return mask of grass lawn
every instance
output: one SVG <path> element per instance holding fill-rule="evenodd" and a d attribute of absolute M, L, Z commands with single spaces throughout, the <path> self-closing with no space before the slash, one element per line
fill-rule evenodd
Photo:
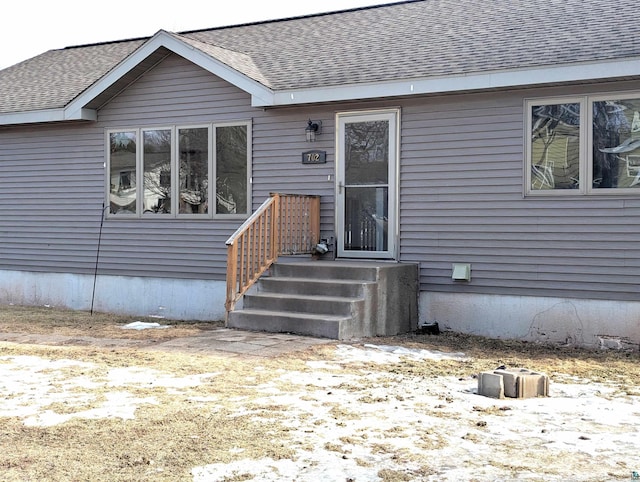
<path fill-rule="evenodd" d="M 626 430 L 624 426 L 606 427 L 606 421 L 575 420 L 560 409 L 531 407 L 544 399 L 521 401 L 488 399 L 471 393 L 476 373 L 502 365 L 524 367 L 549 374 L 559 402 L 571 399 L 581 389 L 602 404 L 625 402 L 640 419 L 640 358 L 637 352 L 593 351 L 444 333 L 438 336 L 412 334 L 346 343 L 331 343 L 273 358 L 227 357 L 221 353 L 201 355 L 114 346 L 51 346 L 0 342 L 0 480 L 123 480 L 252 480 L 258 470 L 275 475 L 257 480 L 344 480 L 476 480 L 512 478 L 531 472 L 530 480 L 560 480 L 571 476 L 576 480 L 628 479 L 640 465 L 616 438 Z M 0 332 L 119 339 L 167 339 L 191 336 L 222 325 L 218 323 L 175 322 L 50 309 L 0 306 Z M 419 353 L 465 354 L 435 361 L 419 357 L 344 359 L 344 353 L 368 354 L 366 345 L 405 347 Z M 599 438 L 618 447 L 604 462 L 578 445 Z M 564 430 L 558 417 L 564 417 L 578 428 L 577 447 L 546 437 Z M 124 330 L 120 327 L 132 321 L 160 321 L 174 326 L 166 330 Z M 537 411 L 546 413 L 530 420 L 533 436 L 517 426 Z M 468 455 L 468 472 L 448 465 Z M 507 431 L 515 430 L 498 446 L 491 444 Z M 485 447 L 485 457 L 473 453 Z M 627 429 L 639 432 L 640 423 Z M 210 466 L 207 473 L 195 469 Z"/>

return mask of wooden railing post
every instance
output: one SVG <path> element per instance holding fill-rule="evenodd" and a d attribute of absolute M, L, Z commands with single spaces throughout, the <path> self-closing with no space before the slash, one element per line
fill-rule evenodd
<path fill-rule="evenodd" d="M 276 193 L 277 194 L 272 194 L 274 201 L 272 206 L 271 225 L 272 240 L 271 247 L 270 259 L 275 260 L 278 256 L 281 251 L 281 234 L 280 223 L 281 199 L 280 195 Z"/>
<path fill-rule="evenodd" d="M 238 246 L 236 241 L 234 243 L 227 245 L 227 263 L 226 282 L 227 290 L 225 307 L 227 312 L 234 310 L 235 300 L 235 294 L 238 282 L 237 277 L 238 267 L 237 263 L 238 251 Z"/>
<path fill-rule="evenodd" d="M 310 224 L 311 244 L 314 245 L 320 240 L 320 196 L 313 196 L 310 200 Z"/>

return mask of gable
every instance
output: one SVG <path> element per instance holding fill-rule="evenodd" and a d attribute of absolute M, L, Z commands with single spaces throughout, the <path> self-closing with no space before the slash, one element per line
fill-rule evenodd
<path fill-rule="evenodd" d="M 140 126 L 160 125 L 178 123 L 197 124 L 203 122 L 246 119 L 251 117 L 250 95 L 243 90 L 176 54 L 168 53 L 164 58 L 99 107 L 98 124 L 103 127 L 110 128 L 135 125 Z"/>

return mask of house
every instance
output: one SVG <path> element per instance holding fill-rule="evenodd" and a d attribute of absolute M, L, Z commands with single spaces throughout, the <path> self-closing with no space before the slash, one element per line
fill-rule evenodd
<path fill-rule="evenodd" d="M 632 0 L 496 0 L 490 4 L 467 0 L 423 0 L 177 34 L 160 30 L 155 36 L 54 50 L 0 71 L 0 302 L 62 306 L 193 319 L 219 319 L 225 316 L 228 238 L 274 193 L 319 196 L 320 235 L 337 260 L 377 261 L 418 266 L 417 324 L 438 322 L 441 328 L 496 337 L 618 347 L 640 345 L 640 25 L 624 13 L 638 10 Z"/>

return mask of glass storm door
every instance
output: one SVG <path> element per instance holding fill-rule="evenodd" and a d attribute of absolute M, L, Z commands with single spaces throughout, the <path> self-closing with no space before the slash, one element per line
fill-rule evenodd
<path fill-rule="evenodd" d="M 360 258 L 395 259 L 396 207 L 397 123 L 398 112 L 394 110 L 366 113 L 337 114 L 338 133 L 337 170 L 336 174 L 337 190 L 336 204 L 337 212 L 337 237 L 338 257 Z"/>

